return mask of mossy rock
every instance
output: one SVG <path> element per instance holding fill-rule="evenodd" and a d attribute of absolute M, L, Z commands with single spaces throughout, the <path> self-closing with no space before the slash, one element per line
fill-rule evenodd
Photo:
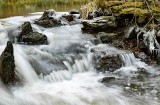
<path fill-rule="evenodd" d="M 105 1 L 105 5 L 106 7 L 110 7 L 118 5 L 121 5 L 125 2 L 123 1 Z"/>
<path fill-rule="evenodd" d="M 87 4 L 86 5 L 81 7 L 80 10 L 80 14 L 81 18 L 85 19 L 89 19 L 88 18 L 89 13 L 90 13 L 97 9 L 98 8 L 98 4 L 97 6 L 96 2 L 91 2 Z"/>
<path fill-rule="evenodd" d="M 135 16 L 145 16 L 151 13 L 148 11 L 149 10 L 138 8 L 124 8 L 126 9 L 122 9 L 120 13 L 121 14 L 133 14 Z"/>
<path fill-rule="evenodd" d="M 143 7 L 143 2 L 126 2 L 120 5 L 113 6 L 111 7 L 113 11 L 113 12 L 117 12 L 120 11 L 125 8 L 131 8 L 131 7 L 135 8 L 139 8 Z"/>

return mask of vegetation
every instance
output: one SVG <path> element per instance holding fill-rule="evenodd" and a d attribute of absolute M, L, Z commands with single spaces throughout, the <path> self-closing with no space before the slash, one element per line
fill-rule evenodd
<path fill-rule="evenodd" d="M 105 14 L 109 15 L 110 14 L 117 16 L 125 15 L 130 14 L 132 14 L 138 21 L 138 22 L 142 23 L 147 20 L 150 24 L 151 22 L 153 23 L 156 19 L 156 22 L 160 23 L 160 3 L 159 1 L 155 2 L 154 0 L 122 0 L 93 0 L 92 3 L 93 4 L 95 4 L 94 7 L 88 4 L 82 7 L 81 10 L 82 13 L 81 14 L 82 18 L 86 19 L 88 18 L 88 14 L 98 9 L 99 8 L 101 8 Z"/>
<path fill-rule="evenodd" d="M 7 6 L 18 5 L 23 5 L 21 6 L 26 5 L 36 5 L 40 3 L 53 3 L 51 4 L 56 3 L 68 3 L 66 4 L 71 3 L 77 3 L 81 2 L 82 4 L 82 2 L 86 3 L 88 1 L 86 0 L 2 0 L 1 2 L 2 4 Z"/>
<path fill-rule="evenodd" d="M 47 9 L 53 9 L 57 11 L 68 11 L 72 9 L 79 9 L 81 5 L 83 5 L 89 2 L 87 1 L 89 0 L 0 0 L 0 18 L 3 18 L 13 16 L 19 16 L 29 14 L 27 13 L 38 12 L 43 11 Z"/>

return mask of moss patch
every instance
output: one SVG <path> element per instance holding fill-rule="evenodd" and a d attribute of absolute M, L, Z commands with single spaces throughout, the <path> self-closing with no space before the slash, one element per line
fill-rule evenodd
<path fill-rule="evenodd" d="M 124 8 L 126 9 L 122 9 L 120 13 L 121 14 L 133 14 L 135 16 L 144 16 L 150 13 L 149 12 L 149 11 L 144 9 L 138 8 Z"/>

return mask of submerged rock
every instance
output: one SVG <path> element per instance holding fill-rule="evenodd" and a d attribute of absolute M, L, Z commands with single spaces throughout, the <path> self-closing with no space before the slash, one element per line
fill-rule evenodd
<path fill-rule="evenodd" d="M 115 20 L 117 19 L 113 16 L 102 16 L 100 17 L 95 18 L 92 20 L 86 20 L 82 22 L 83 26 L 82 31 L 87 32 L 99 32 L 103 31 L 112 30 L 116 28 L 117 26 L 117 24 Z"/>
<path fill-rule="evenodd" d="M 12 43 L 8 41 L 7 44 L 6 48 L 5 48 L 0 57 L 0 78 L 1 78 L 3 83 L 6 84 L 10 84 L 11 82 L 11 84 L 15 82 L 15 68 L 14 53 L 13 55 L 14 51 L 13 53 L 13 47 Z"/>
<path fill-rule="evenodd" d="M 40 33 L 35 31 L 35 33 L 33 30 L 31 26 L 31 23 L 30 22 L 26 22 L 22 25 L 21 30 L 22 30 L 18 37 L 17 36 L 18 42 L 23 42 L 29 44 L 47 44 L 47 37 L 44 35 Z"/>
<path fill-rule="evenodd" d="M 104 82 L 107 83 L 111 81 L 117 79 L 114 77 L 104 77 L 101 82 L 104 83 Z"/>
<path fill-rule="evenodd" d="M 44 11 L 43 16 L 42 14 L 42 18 L 41 16 L 37 21 L 36 19 L 35 24 L 37 24 L 43 27 L 52 27 L 61 25 L 61 24 L 60 20 L 56 19 L 55 16 L 56 15 L 55 10 L 51 10 L 53 9 Z"/>

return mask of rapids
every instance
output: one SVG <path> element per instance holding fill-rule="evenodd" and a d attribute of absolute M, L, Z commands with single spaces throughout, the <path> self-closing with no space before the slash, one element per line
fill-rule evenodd
<path fill-rule="evenodd" d="M 124 87 L 117 81 L 114 85 L 107 83 L 105 85 L 100 82 L 101 79 L 106 76 L 113 76 L 117 78 L 126 78 L 128 86 L 130 84 L 132 79 L 131 77 L 134 76 L 139 67 L 143 67 L 150 73 L 154 75 L 160 73 L 156 68 L 149 66 L 135 57 L 133 53 L 126 53 L 115 48 L 103 44 L 95 45 L 91 41 L 94 37 L 91 35 L 82 33 L 81 30 L 82 25 L 79 24 L 71 26 L 67 25 L 59 27 L 49 28 L 43 28 L 34 24 L 33 23 L 34 19 L 39 18 L 43 13 L 34 13 L 27 16 L 19 16 L 0 19 L 0 23 L 4 23 L 0 25 L 0 53 L 2 52 L 8 40 L 13 41 L 16 70 L 16 73 L 21 80 L 21 85 L 17 85 L 6 87 L 2 84 L 0 84 L 0 105 L 160 105 L 160 99 L 154 94 L 158 94 L 158 90 L 160 87 L 159 83 L 160 77 L 152 78 L 147 78 L 147 81 L 143 82 L 140 82 L 140 84 L 147 88 L 154 87 L 146 94 L 135 94 L 127 90 L 130 87 Z M 94 67 L 93 58 L 93 54 L 90 49 L 95 47 L 106 51 L 108 50 L 116 54 L 120 54 L 122 61 L 122 67 L 113 73 L 105 72 L 107 73 L 97 73 Z M 49 45 L 31 45 L 17 44 L 15 36 L 16 37 L 20 31 L 18 27 L 26 21 L 31 21 L 33 29 L 46 35 L 49 41 Z M 59 16 L 64 13 L 57 13 Z"/>

